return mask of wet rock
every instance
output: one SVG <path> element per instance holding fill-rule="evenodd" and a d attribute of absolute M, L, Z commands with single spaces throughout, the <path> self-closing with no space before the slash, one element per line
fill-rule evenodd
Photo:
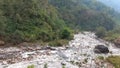
<path fill-rule="evenodd" d="M 108 47 L 107 47 L 103 45 L 97 45 L 96 47 L 95 45 L 94 52 L 97 53 L 109 53 L 109 51 Z"/>

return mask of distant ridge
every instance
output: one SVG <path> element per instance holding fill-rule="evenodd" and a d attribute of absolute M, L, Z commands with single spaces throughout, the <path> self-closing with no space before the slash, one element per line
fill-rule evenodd
<path fill-rule="evenodd" d="M 117 11 L 120 12 L 120 3 L 119 5 L 120 1 L 120 0 L 97 0 L 113 8 Z"/>

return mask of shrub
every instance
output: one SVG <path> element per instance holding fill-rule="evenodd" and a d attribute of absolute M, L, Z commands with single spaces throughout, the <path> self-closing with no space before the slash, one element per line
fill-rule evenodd
<path fill-rule="evenodd" d="M 49 45 L 52 46 L 60 46 L 67 45 L 68 41 L 69 40 L 57 40 L 49 42 Z"/>
<path fill-rule="evenodd" d="M 106 59 L 106 60 L 115 66 L 115 68 L 120 68 L 120 56 L 111 56 Z"/>
<path fill-rule="evenodd" d="M 101 56 L 96 57 L 101 60 L 104 60 L 104 58 L 105 57 Z"/>
<path fill-rule="evenodd" d="M 44 68 L 48 68 L 47 62 L 45 65 L 44 63 Z"/>
<path fill-rule="evenodd" d="M 30 65 L 26 68 L 35 68 L 34 65 Z"/>
<path fill-rule="evenodd" d="M 71 33 L 72 33 L 70 29 L 66 28 L 64 28 L 61 32 L 61 39 L 71 39 L 71 35 L 72 37 Z"/>
<path fill-rule="evenodd" d="M 96 34 L 97 36 L 101 38 L 105 37 L 106 33 L 106 29 L 103 27 L 99 27 L 98 29 L 97 27 Z"/>
<path fill-rule="evenodd" d="M 65 65 L 62 65 L 62 68 L 65 68 Z"/>

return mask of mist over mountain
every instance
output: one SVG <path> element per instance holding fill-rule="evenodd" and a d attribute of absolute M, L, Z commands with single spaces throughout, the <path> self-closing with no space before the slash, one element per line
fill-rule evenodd
<path fill-rule="evenodd" d="M 120 0 L 97 0 L 100 1 L 105 4 L 115 9 L 115 10 L 120 12 L 120 3 L 119 5 L 120 1 Z"/>

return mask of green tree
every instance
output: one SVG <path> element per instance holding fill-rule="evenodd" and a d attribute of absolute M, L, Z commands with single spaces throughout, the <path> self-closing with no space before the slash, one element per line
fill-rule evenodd
<path fill-rule="evenodd" d="M 71 33 L 70 29 L 66 28 L 64 28 L 61 32 L 61 38 L 64 39 L 70 39 L 71 35 Z"/>
<path fill-rule="evenodd" d="M 98 27 L 96 31 L 96 35 L 101 38 L 105 37 L 107 31 L 106 30 L 104 27 Z"/>

